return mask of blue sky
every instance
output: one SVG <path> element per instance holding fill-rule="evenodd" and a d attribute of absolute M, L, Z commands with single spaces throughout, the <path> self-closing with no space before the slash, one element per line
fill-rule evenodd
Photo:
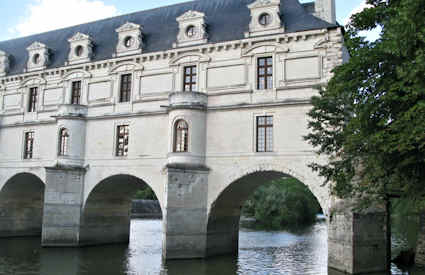
<path fill-rule="evenodd" d="M 2 15 L 0 18 L 0 41 L 6 40 L 68 26 L 122 14 L 188 1 L 186 0 L 0 0 L 0 10 Z M 364 0 L 336 0 L 337 16 L 338 23 L 339 21 L 342 25 L 353 11 L 360 10 L 364 5 Z M 301 0 L 301 2 L 310 2 L 310 0 Z"/>

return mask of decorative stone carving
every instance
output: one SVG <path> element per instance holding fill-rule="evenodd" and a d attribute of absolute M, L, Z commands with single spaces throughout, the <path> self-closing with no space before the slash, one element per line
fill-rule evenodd
<path fill-rule="evenodd" d="M 93 53 L 93 44 L 91 39 L 90 36 L 79 32 L 78 32 L 67 41 L 70 43 L 70 51 L 68 57 L 68 63 L 71 64 L 76 64 L 81 63 L 88 62 L 91 60 Z"/>
<path fill-rule="evenodd" d="M 251 37 L 261 35 L 267 35 L 281 33 L 285 32 L 283 27 L 280 15 L 280 0 L 258 0 L 253 3 L 247 6 L 250 10 L 251 14 L 251 21 L 249 27 L 249 32 L 245 32 L 245 37 Z"/>
<path fill-rule="evenodd" d="M 142 53 L 143 43 L 142 37 L 142 32 L 143 28 L 139 24 L 128 22 L 115 30 L 118 34 L 118 43 L 116 47 L 116 56 L 122 56 Z"/>
<path fill-rule="evenodd" d="M 36 42 L 32 43 L 27 49 L 28 52 L 27 71 L 32 71 L 45 69 L 47 66 L 49 62 L 49 51 L 47 47 L 47 46 L 42 43 L 36 41 Z"/>
<path fill-rule="evenodd" d="M 10 56 L 6 53 L 0 50 L 0 76 L 5 76 L 8 72 L 10 64 L 9 57 Z"/>
<path fill-rule="evenodd" d="M 179 24 L 179 32 L 177 38 L 177 42 L 172 46 L 177 47 L 187 46 L 205 43 L 208 41 L 208 36 L 206 28 L 205 19 L 205 13 L 189 10 L 176 19 Z"/>

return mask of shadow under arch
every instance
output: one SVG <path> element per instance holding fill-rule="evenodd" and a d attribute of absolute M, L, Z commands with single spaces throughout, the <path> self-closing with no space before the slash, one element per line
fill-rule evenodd
<path fill-rule="evenodd" d="M 208 213 L 207 228 L 207 256 L 213 256 L 230 254 L 237 255 L 239 244 L 239 226 L 241 210 L 244 203 L 253 193 L 257 188 L 274 180 L 285 178 L 296 178 L 286 173 L 273 170 L 260 170 L 250 172 L 239 178 L 233 181 L 222 191 L 211 205 Z M 312 192 L 315 197 L 317 196 Z"/>
<path fill-rule="evenodd" d="M 43 181 L 36 175 L 29 173 L 20 173 L 13 176 L 8 180 L 0 191 L 0 237 L 16 237 L 41 236 L 42 228 L 45 185 Z"/>
<path fill-rule="evenodd" d="M 104 179 L 98 183 L 90 193 L 85 202 L 82 212 L 80 228 L 80 234 L 79 239 L 80 245 L 96 245 L 120 243 L 129 243 L 131 212 L 131 203 L 134 196 L 137 191 L 147 186 L 150 188 L 150 185 L 138 177 L 124 174 L 119 174 Z"/>

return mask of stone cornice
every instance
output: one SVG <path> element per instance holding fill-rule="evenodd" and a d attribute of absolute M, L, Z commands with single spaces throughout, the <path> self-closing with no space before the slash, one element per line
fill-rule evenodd
<path fill-rule="evenodd" d="M 148 53 L 137 54 L 129 56 L 111 58 L 103 60 L 90 62 L 89 63 L 64 66 L 56 68 L 46 69 L 34 72 L 28 72 L 7 76 L 0 77 L 0 83 L 4 84 L 9 82 L 22 81 L 30 77 L 36 76 L 41 77 L 52 75 L 59 75 L 61 76 L 76 69 L 80 69 L 88 71 L 104 68 L 111 68 L 124 61 L 128 61 L 140 64 L 147 61 L 166 59 L 170 60 L 179 56 L 190 52 L 195 53 L 197 52 L 202 54 L 209 53 L 216 51 L 224 51 L 241 48 L 242 49 L 246 49 L 258 43 L 265 42 L 277 43 L 283 45 L 294 42 L 304 41 L 314 37 L 325 35 L 329 33 L 329 29 L 319 29 L 300 32 L 271 35 L 266 37 L 255 37 L 217 43 L 209 43 L 200 45 L 181 48 L 177 48 L 164 51 Z"/>

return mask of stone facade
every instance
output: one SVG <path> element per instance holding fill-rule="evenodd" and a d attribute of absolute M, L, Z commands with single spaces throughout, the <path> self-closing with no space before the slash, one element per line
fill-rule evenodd
<path fill-rule="evenodd" d="M 197 258 L 226 253 L 237 253 L 238 224 L 241 205 L 254 189 L 269 180 L 291 175 L 307 185 L 318 200 L 325 214 L 329 214 L 332 201 L 328 186 L 322 186 L 323 180 L 307 166 L 311 161 L 321 161 L 302 137 L 308 133 L 307 124 L 311 97 L 317 94 L 315 85 L 325 85 L 332 75 L 331 70 L 343 62 L 343 41 L 341 28 L 321 21 L 306 12 L 296 0 L 269 1 L 259 0 L 242 7 L 244 12 L 253 12 L 243 29 L 250 30 L 246 36 L 242 31 L 240 38 L 213 42 L 216 38 L 210 13 L 201 5 L 214 5 L 207 1 L 199 1 L 200 12 L 192 10 L 197 7 L 195 2 L 185 10 L 176 8 L 179 14 L 174 19 L 176 28 L 169 49 L 152 51 L 150 43 L 156 36 L 143 33 L 150 27 L 130 22 L 116 22 L 121 28 L 110 28 L 110 32 L 117 36 L 108 58 L 99 59 L 103 50 L 95 35 L 74 35 L 70 41 L 73 52 L 61 53 L 69 58 L 63 65 L 52 66 L 57 61 L 49 50 L 49 45 L 37 43 L 31 49 L 32 56 L 39 54 L 38 59 L 30 59 L 27 70 L 18 73 L 10 66 L 0 72 L 0 109 L 0 194 L 16 181 L 17 176 L 28 185 L 33 181 L 45 183 L 38 188 L 45 207 L 30 226 L 23 226 L 31 232 L 42 230 L 43 246 L 78 246 L 128 241 L 131 198 L 137 189 L 147 184 L 152 188 L 159 200 L 164 218 L 164 255 L 166 259 Z M 272 117 L 273 128 L 268 152 L 258 152 L 258 117 Z M 285 5 L 324 27 L 305 28 L 295 31 L 289 16 L 277 21 Z M 269 69 L 270 81 L 264 90 L 259 84 L 260 58 L 268 58 L 272 64 Z M 270 13 L 272 22 L 260 28 L 257 23 L 249 25 L 249 20 L 256 20 L 265 13 Z M 6 221 L 0 218 L 0 235 L 9 236 L 14 230 L 2 230 L 16 213 L 12 213 Z M 178 121 L 185 121 L 189 131 L 178 137 L 176 126 Z M 186 70 L 191 67 L 191 84 L 186 84 Z M 343 248 L 344 253 L 352 253 L 355 242 Z M 356 269 L 343 266 L 334 267 L 351 272 Z M 60 137 L 61 129 L 68 129 L 68 136 Z M 4 209 L 12 204 L 0 204 L 0 214 Z M 127 136 L 120 136 L 124 125 Z M 178 138 L 184 145 L 176 147 Z M 330 255 L 341 252 L 329 251 Z M 125 88 L 130 92 L 123 95 Z"/>

